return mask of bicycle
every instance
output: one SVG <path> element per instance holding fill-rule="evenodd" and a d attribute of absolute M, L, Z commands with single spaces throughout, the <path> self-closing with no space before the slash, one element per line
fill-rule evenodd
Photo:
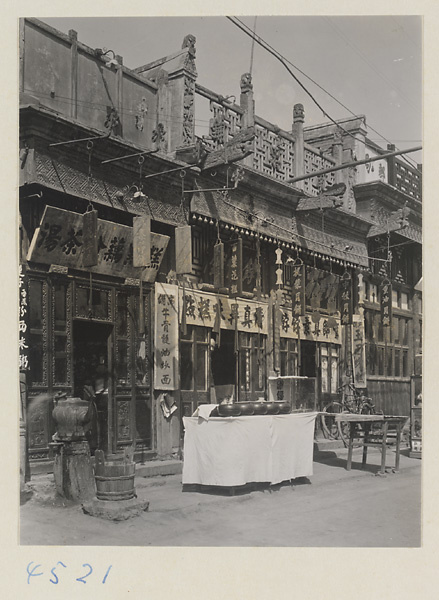
<path fill-rule="evenodd" d="M 361 414 L 376 414 L 375 406 L 371 398 L 364 395 L 361 391 L 357 391 L 354 385 L 350 383 L 336 390 L 340 394 L 341 392 L 341 402 L 337 401 L 332 401 L 325 406 L 321 415 L 321 426 L 323 434 L 327 439 L 341 439 L 346 447 L 349 439 L 349 423 L 345 421 L 338 421 L 335 415 L 343 412 Z"/>

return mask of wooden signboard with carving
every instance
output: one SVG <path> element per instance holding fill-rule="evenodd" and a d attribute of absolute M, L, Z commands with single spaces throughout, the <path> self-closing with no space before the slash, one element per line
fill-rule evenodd
<path fill-rule="evenodd" d="M 211 152 L 205 156 L 199 166 L 202 170 L 211 169 L 218 166 L 238 161 L 250 155 L 253 151 L 253 143 L 255 136 L 255 131 L 254 127 L 249 127 L 237 133 L 231 141 L 227 142 L 220 148 Z"/>
<path fill-rule="evenodd" d="M 27 260 L 46 264 L 55 264 L 76 269 L 86 269 L 92 272 L 128 278 L 134 278 L 149 282 L 154 282 L 169 241 L 169 237 L 151 232 L 151 252 L 149 265 L 144 267 L 133 267 L 133 231 L 131 227 L 97 219 L 97 265 L 88 268 L 83 264 L 84 236 L 83 214 L 79 214 L 46 205 L 40 225 L 35 232 L 28 253 Z"/>

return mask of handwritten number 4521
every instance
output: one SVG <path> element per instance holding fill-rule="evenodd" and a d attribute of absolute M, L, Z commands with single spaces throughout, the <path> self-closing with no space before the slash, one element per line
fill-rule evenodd
<path fill-rule="evenodd" d="M 52 584 L 58 584 L 60 579 L 58 575 L 62 571 L 61 567 L 66 570 L 67 566 L 62 562 L 58 561 L 54 567 L 52 568 L 50 572 L 52 576 L 49 580 Z M 41 564 L 35 564 L 33 561 L 28 564 L 27 569 L 27 575 L 28 573 L 27 581 L 28 585 L 30 582 L 32 577 L 40 576 L 44 574 L 43 571 L 39 571 Z M 87 571 L 80 577 L 76 578 L 76 581 L 86 584 L 87 583 L 86 578 L 90 576 L 93 572 L 93 569 L 91 565 L 86 563 L 81 566 Z M 102 584 L 105 584 L 110 571 L 113 565 L 110 565 L 107 570 L 102 580 Z"/>

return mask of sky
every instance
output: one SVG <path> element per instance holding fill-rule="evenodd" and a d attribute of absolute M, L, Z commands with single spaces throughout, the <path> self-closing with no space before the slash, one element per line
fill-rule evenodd
<path fill-rule="evenodd" d="M 384 137 L 401 150 L 420 145 L 422 137 L 422 18 L 418 16 L 318 16 L 257 17 L 256 33 L 355 114 L 364 114 L 369 128 L 369 138 L 386 148 Z M 234 95 L 239 99 L 241 75 L 250 70 L 252 40 L 225 17 L 150 17 L 40 18 L 65 34 L 71 29 L 77 30 L 78 40 L 92 47 L 107 47 L 122 56 L 126 67 L 135 68 L 180 49 L 184 36 L 190 33 L 196 36 L 196 60 L 199 84 L 225 96 Z M 310 97 L 289 74 L 282 64 L 261 47 L 254 44 L 252 69 L 256 114 L 286 130 L 291 130 L 293 104 L 300 102 L 305 106 L 305 126 L 326 122 L 326 118 Z M 294 68 L 295 74 L 326 112 L 334 119 L 348 118 L 352 114 Z M 196 133 L 208 135 L 208 107 L 197 109 Z M 255 17 L 247 16 L 239 18 L 253 29 Z M 423 162 L 419 152 L 409 155 L 415 162 Z"/>

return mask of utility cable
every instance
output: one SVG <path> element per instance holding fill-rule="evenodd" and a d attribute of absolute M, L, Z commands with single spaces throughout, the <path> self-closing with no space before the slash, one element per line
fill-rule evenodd
<path fill-rule="evenodd" d="M 356 117 L 359 116 L 352 111 L 332 94 L 289 60 L 282 55 L 271 45 L 260 37 L 255 35 L 255 38 L 258 43 L 282 62 L 286 62 L 290 65 L 335 101 L 352 115 Z M 251 29 L 242 21 L 236 17 L 232 18 L 226 17 L 238 27 L 244 31 L 247 35 L 251 37 L 254 35 Z M 378 135 L 382 139 L 389 143 L 393 143 L 368 124 L 368 128 Z M 409 160 L 409 159 L 403 156 L 402 159 L 406 161 L 416 172 L 420 174 L 420 171 Z M 348 132 L 349 135 L 361 143 L 366 144 L 363 140 L 356 138 Z M 305 90 L 308 94 L 314 100 L 310 93 L 306 90 Z M 233 19 L 239 22 L 239 26 Z M 304 85 L 300 84 L 304 90 Z"/>
<path fill-rule="evenodd" d="M 350 41 L 348 37 L 342 32 L 340 28 L 327 17 L 322 17 L 345 42 L 345 43 L 349 45 L 364 62 L 386 83 L 393 88 L 399 91 L 402 98 L 415 110 L 417 110 L 413 103 L 402 91 L 398 86 L 391 81 L 378 69 L 374 66 L 360 50 L 356 47 L 354 43 Z"/>
<path fill-rule="evenodd" d="M 281 54 L 274 50 L 273 50 L 266 45 L 264 40 L 252 32 L 250 33 L 243 27 L 242 27 L 238 18 L 239 23 L 235 21 L 233 17 L 225 17 L 230 21 L 247 35 L 252 38 L 261 46 L 281 62 L 285 68 L 293 78 L 307 94 L 321 111 L 326 118 L 327 118 L 335 125 L 347 135 L 351 137 L 355 140 L 358 140 L 355 136 L 345 129 L 330 116 L 311 93 L 290 69 L 287 62 Z"/>

